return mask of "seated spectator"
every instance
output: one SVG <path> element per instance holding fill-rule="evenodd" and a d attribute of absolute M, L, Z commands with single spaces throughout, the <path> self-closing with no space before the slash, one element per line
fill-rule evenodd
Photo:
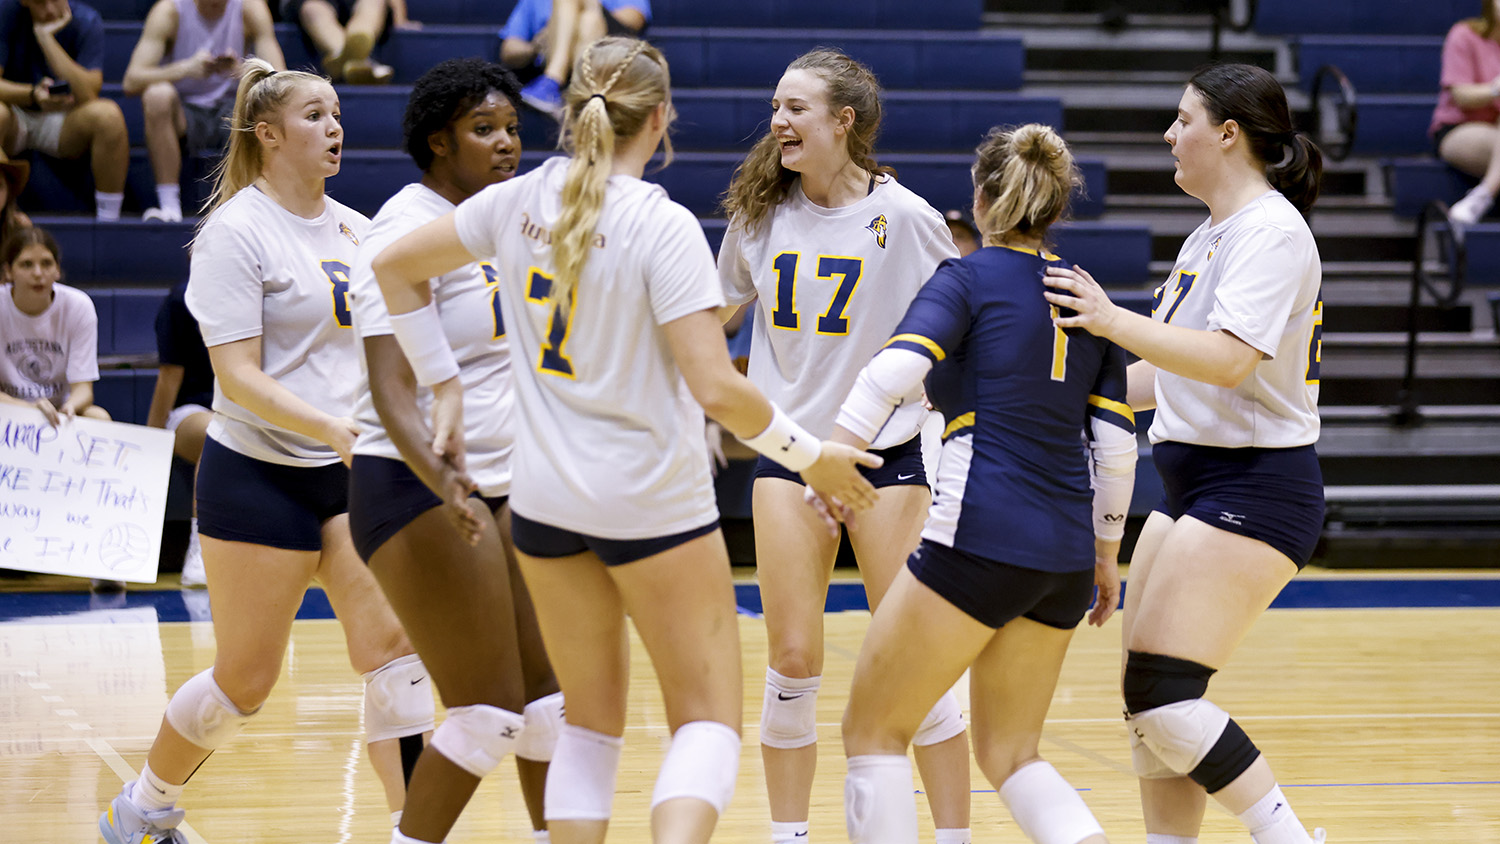
<path fill-rule="evenodd" d="M 6 295 L 0 297 L 0 338 L 6 355 L 0 362 L 0 402 L 37 408 L 52 426 L 80 414 L 107 421 L 110 414 L 93 403 L 93 382 L 98 380 L 97 345 L 98 319 L 91 298 L 81 290 L 59 283 L 61 276 L 59 249 L 51 235 L 41 228 L 24 228 L 13 233 L 0 248 Z"/>
<path fill-rule="evenodd" d="M 19 209 L 17 202 L 29 177 L 30 163 L 25 161 L 8 161 L 0 160 L 0 244 L 4 243 L 12 233 L 22 228 L 27 228 L 32 225 L 29 217 Z"/>
<path fill-rule="evenodd" d="M 501 62 L 525 76 L 526 67 L 542 71 L 522 89 L 522 99 L 528 105 L 557 119 L 561 117 L 563 106 L 561 90 L 567 83 L 574 59 L 581 47 L 608 35 L 640 36 L 649 24 L 651 15 L 649 0 L 518 0 L 502 31 Z"/>
<path fill-rule="evenodd" d="M 321 57 L 324 72 L 335 82 L 343 81 L 355 84 L 387 84 L 394 76 L 393 68 L 372 59 L 370 54 L 387 29 L 420 29 L 420 22 L 409 20 L 405 0 L 281 0 L 282 20 L 298 24 L 309 47 Z"/>
<path fill-rule="evenodd" d="M 102 220 L 119 219 L 129 158 L 129 141 L 123 114 L 115 102 L 99 97 L 103 82 L 104 34 L 101 18 L 95 10 L 78 0 L 0 0 L 0 101 L 10 106 L 0 109 L 0 141 L 8 158 L 30 149 L 61 159 L 78 159 L 88 154 L 93 172 L 97 217 Z"/>
<path fill-rule="evenodd" d="M 196 467 L 202 452 L 207 427 L 212 418 L 214 377 L 209 356 L 196 321 L 185 304 L 187 282 L 183 281 L 175 287 L 164 301 L 156 317 L 155 326 L 159 360 L 158 374 L 146 424 L 151 427 L 163 428 L 174 433 L 174 454 Z M 195 509 L 191 522 L 189 541 L 182 568 L 182 586 L 192 588 L 207 586 L 200 547 Z"/>
<path fill-rule="evenodd" d="M 278 69 L 285 69 L 285 60 L 277 41 L 267 0 L 157 0 L 150 10 L 122 81 L 125 94 L 142 98 L 146 142 L 156 182 L 157 206 L 144 212 L 144 220 L 181 221 L 180 178 L 183 156 L 203 151 L 221 152 L 229 138 L 228 120 L 235 100 L 238 66 L 244 54 L 259 56 Z"/>
<path fill-rule="evenodd" d="M 1445 162 L 1466 173 L 1481 178 L 1481 182 L 1451 208 L 1450 218 L 1460 225 L 1473 225 L 1488 212 L 1500 187 L 1500 68 L 1500 30 L 1494 0 L 1482 0 L 1482 16 L 1458 22 L 1449 31 L 1443 47 L 1441 71 L 1441 92 L 1429 131 L 1438 154 Z"/>
<path fill-rule="evenodd" d="M 977 230 L 962 210 L 953 209 L 944 213 L 945 221 L 959 253 L 960 258 L 965 257 L 980 248 L 980 237 Z"/>

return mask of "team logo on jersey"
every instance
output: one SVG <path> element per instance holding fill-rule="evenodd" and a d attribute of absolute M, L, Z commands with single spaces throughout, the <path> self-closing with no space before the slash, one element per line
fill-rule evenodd
<path fill-rule="evenodd" d="M 1210 260 L 1220 244 L 1223 236 L 1221 235 L 1211 243 L 1206 260 Z"/>
<path fill-rule="evenodd" d="M 874 234 L 877 244 L 880 248 L 884 249 L 886 245 L 886 238 L 888 222 L 885 216 L 882 214 L 874 218 L 866 228 Z"/>
<path fill-rule="evenodd" d="M 354 232 L 345 223 L 341 222 L 339 224 L 339 229 L 340 233 L 351 241 L 354 245 L 358 246 L 359 242 Z"/>

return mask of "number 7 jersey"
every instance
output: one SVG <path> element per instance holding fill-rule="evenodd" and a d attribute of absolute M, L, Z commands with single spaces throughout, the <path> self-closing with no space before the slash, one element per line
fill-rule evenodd
<path fill-rule="evenodd" d="M 786 198 L 752 234 L 732 222 L 719 253 L 719 275 L 729 305 L 743 304 L 759 297 L 753 331 L 749 377 L 768 397 L 813 434 L 825 438 L 832 433 L 835 416 L 861 370 L 891 334 L 914 297 L 941 261 L 958 255 L 943 217 L 923 199 L 887 176 L 862 200 L 844 207 L 826 208 L 813 204 L 795 181 Z M 918 433 L 924 416 L 918 403 L 911 403 L 913 414 L 900 410 L 877 439 L 876 448 L 897 445 Z"/>

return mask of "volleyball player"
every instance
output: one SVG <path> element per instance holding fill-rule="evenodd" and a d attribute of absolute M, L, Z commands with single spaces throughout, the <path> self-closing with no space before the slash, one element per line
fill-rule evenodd
<path fill-rule="evenodd" d="M 1157 408 L 1150 436 L 1165 495 L 1143 529 L 1134 553 L 1124 618 L 1126 658 L 1123 690 L 1150 844 L 1194 844 L 1209 794 L 1245 825 L 1257 844 L 1305 844 L 1312 841 L 1278 785 L 1265 758 L 1235 721 L 1204 697 L 1211 675 L 1223 665 L 1284 585 L 1309 561 L 1323 525 L 1323 484 L 1314 445 L 1320 432 L 1317 406 L 1322 327 L 1321 266 L 1316 243 L 1303 216 L 1317 199 L 1322 155 L 1311 139 L 1293 129 L 1284 92 L 1272 74 L 1254 66 L 1233 64 L 1208 67 L 1190 79 L 1165 139 L 1173 149 L 1178 187 L 1207 205 L 1211 216 L 1187 238 L 1149 319 L 1117 308 L 1083 270 L 1049 269 L 1050 302 L 1079 313 L 1056 321 L 1112 340 L 1144 359 L 1130 368 L 1130 402 L 1136 409 Z"/>
<path fill-rule="evenodd" d="M 880 459 L 818 440 L 774 407 L 732 366 L 714 311 L 723 305 L 709 248 L 694 216 L 640 177 L 671 123 L 670 81 L 664 57 L 644 41 L 610 36 L 585 48 L 575 62 L 563 124 L 569 158 L 554 158 L 531 173 L 485 190 L 387 249 L 373 264 L 397 334 L 420 382 L 436 384 L 434 448 L 458 462 L 462 385 L 431 306 L 425 279 L 494 255 L 512 349 L 518 409 L 511 498 L 513 537 L 568 708 L 547 781 L 546 820 L 559 841 L 602 841 L 610 815 L 624 726 L 628 664 L 627 612 L 656 668 L 673 737 L 653 793 L 652 830 L 655 841 L 706 842 L 733 791 L 740 753 L 741 673 L 733 590 L 701 435 L 705 412 L 761 453 L 776 455 L 825 493 L 846 494 L 863 510 L 876 493 L 853 467 Z"/>
<path fill-rule="evenodd" d="M 729 305 L 757 302 L 749 377 L 794 420 L 819 437 L 832 434 L 835 414 L 860 370 L 887 339 L 916 293 L 941 261 L 958 255 L 944 218 L 871 157 L 881 120 L 880 89 L 871 70 L 837 51 L 820 48 L 791 62 L 773 95 L 771 125 L 737 170 L 724 204 L 731 221 L 719 255 L 719 271 Z M 769 458 L 757 463 L 752 497 L 758 577 L 770 643 L 760 733 L 774 842 L 805 844 L 817 753 L 816 703 L 823 669 L 823 614 L 839 540 L 803 502 L 802 478 Z M 917 391 L 874 440 L 885 465 L 866 474 L 881 493 L 872 513 L 847 527 L 871 607 L 876 609 L 907 554 L 916 546 L 930 496 L 918 433 L 926 416 Z M 963 844 L 969 840 L 969 763 L 964 724 L 956 695 L 944 694 L 913 741 L 941 844 Z"/>
<path fill-rule="evenodd" d="M 1125 404 L 1125 359 L 1121 348 L 1083 333 L 1055 329 L 1043 292 L 1045 268 L 1061 260 L 1044 249 L 1048 228 L 1066 213 L 1069 194 L 1080 181 L 1071 153 L 1051 128 L 1032 124 L 991 131 L 974 164 L 975 212 L 987 246 L 962 260 L 945 262 L 918 294 L 888 343 L 863 370 L 838 416 L 834 440 L 865 446 L 874 439 L 895 408 L 926 378 L 929 398 L 945 419 L 943 458 L 922 539 L 875 614 L 858 659 L 843 734 L 848 763 L 846 810 L 850 840 L 862 844 L 910 844 L 918 839 L 907 746 L 930 707 L 971 666 L 972 717 L 978 763 L 1028 839 L 1041 844 L 1104 844 L 1103 831 L 1075 790 L 1039 754 L 1040 735 L 1069 641 L 1099 589 L 1090 622 L 1102 626 L 1119 602 L 1118 552 L 1133 482 L 1136 445 L 1132 412 Z"/>
<path fill-rule="evenodd" d="M 480 189 L 514 176 L 520 161 L 519 82 L 501 66 L 476 59 L 454 59 L 435 65 L 415 83 L 404 122 L 406 149 L 425 176 L 402 189 L 375 215 L 350 278 L 355 324 L 364 344 L 367 387 L 357 400 L 355 418 L 360 429 L 350 473 L 350 523 L 356 549 L 369 564 L 429 670 L 448 713 L 411 776 L 401 830 L 409 839 L 442 842 L 492 760 L 476 758 L 465 744 L 472 735 L 526 727 L 515 749 L 522 786 L 535 830 L 544 830 L 542 797 L 547 765 L 562 716 L 562 702 L 509 541 L 508 506 L 513 417 L 510 354 L 498 298 L 498 273 L 492 264 L 471 263 L 430 281 L 445 335 L 460 365 L 468 412 L 464 413 L 468 479 L 433 453 L 426 418 L 432 392 L 417 388 L 412 371 L 391 333 L 390 318 L 369 266 L 373 257 L 401 236 L 446 213 Z M 443 500 L 454 487 L 467 488 L 471 477 L 482 500 L 461 498 L 462 512 L 447 512 Z M 453 515 L 465 527 L 462 534 L 453 529 Z"/>
<path fill-rule="evenodd" d="M 126 784 L 99 821 L 100 831 L 110 844 L 185 843 L 177 801 L 189 779 L 212 752 L 232 740 L 261 707 L 280 673 L 295 615 L 311 582 L 321 583 L 344 629 L 353 666 L 365 676 L 364 730 L 392 812 L 400 812 L 405 793 L 399 743 L 416 742 L 434 725 L 433 700 L 425 671 L 376 583 L 353 550 L 346 517 L 347 468 L 357 429 L 350 415 L 358 378 L 357 351 L 347 299 L 348 273 L 367 218 L 324 196 L 324 180 L 338 172 L 343 143 L 337 95 L 325 79 L 304 72 L 276 72 L 263 60 L 244 62 L 234 108 L 230 148 L 217 175 L 210 211 L 194 241 L 187 301 L 202 330 L 216 377 L 214 411 L 199 467 L 196 500 L 217 648 L 213 667 L 191 678 L 173 695 L 140 777 Z"/>

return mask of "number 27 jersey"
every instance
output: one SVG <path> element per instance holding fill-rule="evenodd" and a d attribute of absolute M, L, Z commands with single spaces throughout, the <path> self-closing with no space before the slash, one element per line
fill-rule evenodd
<path fill-rule="evenodd" d="M 831 435 L 835 416 L 859 373 L 890 335 L 917 293 L 941 261 L 958 255 L 942 216 L 916 194 L 887 177 L 863 199 L 847 207 L 825 208 L 808 201 L 798 181 L 757 231 L 750 233 L 732 224 L 719 254 L 719 274 L 728 304 L 742 304 L 758 297 L 748 377 L 774 402 L 817 437 Z M 878 448 L 890 447 L 911 438 L 920 428 L 921 417 L 892 419 L 875 443 Z"/>

